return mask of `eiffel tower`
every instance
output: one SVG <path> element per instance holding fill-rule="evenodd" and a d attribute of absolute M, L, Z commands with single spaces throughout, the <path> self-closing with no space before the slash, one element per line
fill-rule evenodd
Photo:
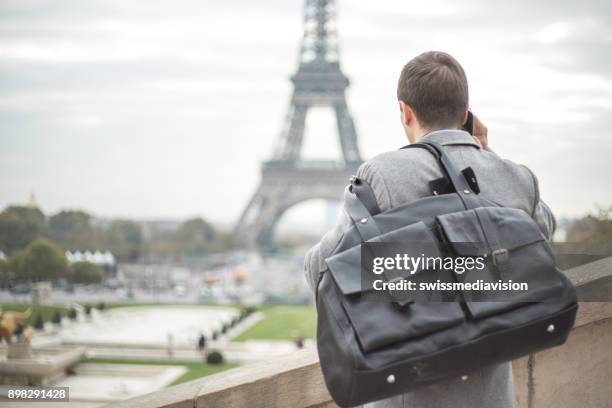
<path fill-rule="evenodd" d="M 350 81 L 340 70 L 337 35 L 335 25 L 336 8 L 334 0 L 306 0 L 304 10 L 304 32 L 301 42 L 298 71 L 291 78 L 294 88 L 284 126 L 272 158 L 262 164 L 260 184 L 241 216 L 235 230 L 235 235 L 243 246 L 250 248 L 264 248 L 270 245 L 274 228 L 278 220 L 287 209 L 303 201 L 316 198 L 338 200 L 350 177 L 362 162 L 357 143 L 357 137 L 353 120 L 348 110 L 345 93 Z M 315 106 L 331 107 L 335 113 L 342 157 L 340 161 L 308 161 L 301 159 L 301 154 L 306 118 L 309 109 Z"/>

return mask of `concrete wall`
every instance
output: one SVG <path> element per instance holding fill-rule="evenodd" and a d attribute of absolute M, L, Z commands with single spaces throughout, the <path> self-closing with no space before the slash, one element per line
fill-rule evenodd
<path fill-rule="evenodd" d="M 599 408 L 612 407 L 612 316 L 606 319 L 593 321 L 575 328 L 564 345 L 513 361 L 514 383 L 517 408 Z M 609 310 L 608 305 L 602 305 L 602 309 Z"/>

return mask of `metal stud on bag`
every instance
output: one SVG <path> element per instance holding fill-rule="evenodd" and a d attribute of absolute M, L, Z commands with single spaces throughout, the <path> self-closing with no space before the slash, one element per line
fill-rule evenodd
<path fill-rule="evenodd" d="M 468 377 L 467 375 L 463 375 L 462 377 L 461 375 L 461 380 L 464 381 L 465 381 L 469 378 Z"/>
<path fill-rule="evenodd" d="M 392 374 L 390 374 L 387 378 L 387 382 L 390 384 L 394 384 L 396 379 L 395 380 L 395 376 Z"/>
<path fill-rule="evenodd" d="M 367 218 L 363 218 L 359 221 L 363 224 L 367 223 Z"/>
<path fill-rule="evenodd" d="M 547 328 L 547 332 L 552 333 L 555 331 L 555 327 L 554 324 L 549 324 Z"/>

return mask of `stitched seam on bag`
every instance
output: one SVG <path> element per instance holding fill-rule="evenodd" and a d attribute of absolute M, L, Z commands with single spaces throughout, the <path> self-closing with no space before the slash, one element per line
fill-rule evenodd
<path fill-rule="evenodd" d="M 318 297 L 319 286 L 324 274 L 328 271 L 329 271 L 329 269 L 324 257 L 323 261 L 326 267 L 321 271 L 318 272 L 318 277 L 317 281 L 316 286 L 314 289 L 315 295 L 315 304 L 316 304 Z M 339 238 L 336 243 L 330 254 L 334 254 L 334 253 L 340 244 L 342 240 L 342 239 L 345 235 L 345 232 L 342 232 L 342 234 L 340 234 Z"/>
<path fill-rule="evenodd" d="M 544 318 L 526 323 L 522 325 L 509 328 L 484 335 L 465 343 L 455 345 L 424 355 L 412 357 L 405 360 L 403 362 L 387 365 L 383 368 L 377 370 L 383 371 L 391 369 L 394 367 L 405 364 L 405 361 L 409 361 L 415 358 L 427 358 L 450 351 L 451 350 L 463 347 L 467 344 L 475 343 L 492 336 L 505 333 L 509 331 L 515 330 L 518 328 L 524 328 L 530 325 L 547 321 L 547 320 L 556 318 L 575 309 L 577 310 L 578 306 L 577 303 L 573 303 L 572 305 L 558 312 L 551 316 L 548 316 Z M 369 372 L 364 370 L 355 370 L 358 372 Z"/>
<path fill-rule="evenodd" d="M 486 242 L 489 252 L 492 252 L 493 250 L 491 243 L 488 237 L 483 224 L 478 213 L 478 211 L 474 210 L 473 211 L 482 231 L 482 234 Z"/>
<path fill-rule="evenodd" d="M 329 310 L 332 317 L 336 323 L 339 327 L 343 327 L 343 326 L 336 315 L 334 311 L 334 307 L 327 302 L 325 298 L 321 300 L 327 305 L 327 309 Z M 350 399 L 351 401 L 353 397 L 355 381 L 353 376 L 350 377 L 349 393 Z M 350 320 L 344 309 L 341 304 L 342 309 L 340 312 L 345 313 L 349 329 L 354 333 L 353 337 L 356 337 L 356 332 L 354 328 L 350 322 Z M 354 351 L 349 353 L 352 363 L 352 367 L 355 372 L 360 372 L 355 368 L 357 367 L 356 360 Z M 343 337 L 346 337 L 346 334 L 343 328 Z M 358 351 L 363 352 L 358 349 Z M 351 344 L 351 342 L 348 343 Z"/>

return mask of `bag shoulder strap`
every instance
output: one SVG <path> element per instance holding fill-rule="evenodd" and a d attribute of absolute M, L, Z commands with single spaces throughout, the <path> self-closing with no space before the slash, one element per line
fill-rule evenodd
<path fill-rule="evenodd" d="M 404 147 L 401 149 L 414 148 L 420 148 L 428 150 L 437 160 L 443 173 L 448 179 L 459 196 L 465 207 L 467 209 L 475 208 L 480 206 L 474 192 L 467 181 L 463 173 L 459 172 L 451 159 L 444 151 L 443 147 L 438 143 L 431 141 L 422 141 L 417 143 L 411 144 Z"/>
<path fill-rule="evenodd" d="M 363 241 L 367 241 L 381 234 L 379 228 L 374 220 L 373 215 L 380 213 L 380 209 L 377 203 L 375 195 L 371 187 L 368 183 L 356 177 L 351 177 L 351 184 L 346 187 L 344 195 L 346 211 L 359 231 Z M 455 165 L 447 154 L 445 154 L 443 147 L 437 143 L 428 141 L 408 145 L 402 148 L 420 148 L 428 150 L 436 159 L 440 166 L 442 171 L 454 188 L 466 209 L 476 208 L 481 206 L 471 187 L 462 173 L 457 171 Z"/>

